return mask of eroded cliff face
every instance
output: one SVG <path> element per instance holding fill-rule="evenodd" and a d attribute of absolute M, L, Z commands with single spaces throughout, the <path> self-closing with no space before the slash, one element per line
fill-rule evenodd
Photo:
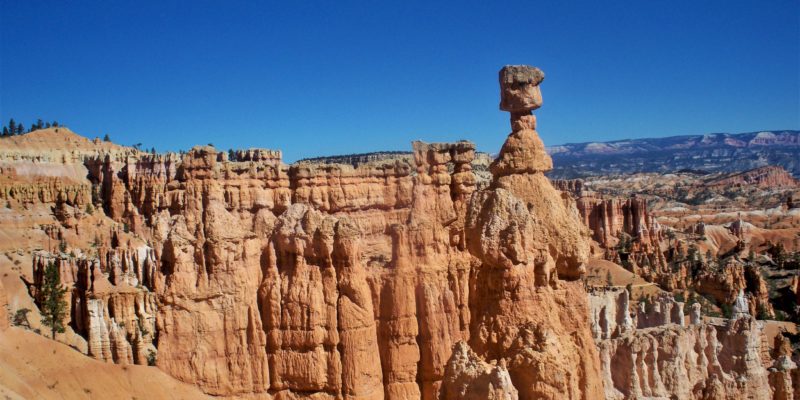
<path fill-rule="evenodd" d="M 497 159 L 490 167 L 495 179 L 489 189 L 477 192 L 472 196 L 466 218 L 467 248 L 479 263 L 475 273 L 479 283 L 471 294 L 473 305 L 470 347 L 484 360 L 504 363 L 520 398 L 600 398 L 603 386 L 598 378 L 599 366 L 587 321 L 588 307 L 585 301 L 576 302 L 569 300 L 584 290 L 578 282 L 560 281 L 559 277 L 574 280 L 582 275 L 588 254 L 588 232 L 581 225 L 571 199 L 554 189 L 543 175 L 552 165 L 535 130 L 535 117 L 529 113 L 540 104 L 540 99 L 532 98 L 531 103 L 515 97 L 540 92 L 525 85 L 537 85 L 544 78 L 540 70 L 510 67 L 500 71 L 502 106 L 512 112 L 512 130 Z"/>
<path fill-rule="evenodd" d="M 747 314 L 747 304 L 741 304 L 734 318 L 727 320 L 719 319 L 704 321 L 699 315 L 699 304 L 694 304 L 687 324 L 683 311 L 684 304 L 665 294 L 646 307 L 642 304 L 633 312 L 626 307 L 628 294 L 625 289 L 596 289 L 589 294 L 590 302 L 599 313 L 592 313 L 592 325 L 596 327 L 594 336 L 600 353 L 606 399 L 658 398 L 703 399 L 768 399 L 788 392 L 792 397 L 792 371 L 797 367 L 782 353 L 775 362 L 781 369 L 766 370 L 773 362 L 770 356 L 762 354 L 763 324 Z M 740 302 L 746 302 L 742 296 Z"/>
<path fill-rule="evenodd" d="M 148 358 L 155 354 L 157 299 L 153 291 L 153 282 L 148 278 L 155 275 L 156 263 L 151 249 L 143 247 L 133 251 L 126 249 L 99 249 L 101 256 L 95 259 L 65 255 L 55 256 L 46 252 L 34 253 L 32 292 L 35 299 L 39 300 L 37 288 L 40 288 L 47 263 L 55 263 L 59 270 L 62 284 L 68 290 L 66 298 L 70 327 L 86 339 L 88 355 L 101 360 L 123 364 L 148 365 Z"/>
<path fill-rule="evenodd" d="M 511 131 L 497 158 L 486 171 L 477 171 L 473 143 L 413 143 L 411 157 L 373 159 L 353 165 L 312 163 L 282 164 L 280 152 L 261 149 L 221 152 L 207 145 L 182 154 L 151 154 L 66 137 L 79 151 L 56 151 L 39 159 L 21 143 L 0 156 L 0 168 L 25 177 L 0 179 L 0 197 L 25 218 L 8 225 L 16 232 L 35 231 L 31 239 L 47 245 L 31 259 L 30 293 L 36 298 L 45 264 L 55 262 L 69 291 L 69 326 L 84 339 L 86 354 L 108 362 L 150 364 L 213 395 L 286 399 L 589 399 L 637 395 L 682 395 L 684 386 L 716 377 L 728 394 L 729 377 L 745 376 L 750 364 L 719 372 L 707 362 L 691 377 L 674 384 L 667 375 L 684 376 L 678 360 L 713 355 L 709 328 L 680 327 L 681 344 L 671 360 L 674 372 L 661 372 L 663 383 L 634 384 L 647 368 L 663 368 L 650 357 L 671 334 L 646 335 L 647 328 L 683 319 L 676 306 L 668 305 L 634 319 L 627 314 L 628 299 L 618 292 L 599 299 L 588 297 L 582 281 L 591 238 L 572 197 L 554 188 L 544 175 L 553 165 L 537 132 L 533 110 L 541 106 L 542 71 L 526 66 L 510 66 L 500 71 L 501 108 L 511 113 Z M 610 204 L 607 215 L 596 219 L 608 233 L 649 231 L 658 236 L 640 203 Z M 734 334 L 718 339 L 728 350 L 716 356 L 736 364 L 752 343 Z M 616 362 L 641 368 L 632 379 Z M 790 373 L 769 378 L 785 384 Z"/>
<path fill-rule="evenodd" d="M 657 246 L 664 237 L 660 226 L 648 212 L 647 205 L 645 199 L 634 197 L 626 199 L 604 199 L 591 192 L 584 194 L 577 199 L 577 206 L 585 225 L 593 231 L 593 239 L 605 247 L 612 247 L 618 244 L 618 240 L 622 234 L 637 238 L 640 246 Z"/>
<path fill-rule="evenodd" d="M 70 327 L 85 339 L 88 355 L 114 363 L 155 363 L 160 369 L 213 395 L 250 395 L 361 399 L 458 398 L 462 396 L 506 398 L 596 398 L 602 394 L 599 357 L 592 342 L 586 297 L 578 281 L 588 254 L 588 231 L 581 226 L 573 200 L 554 189 L 543 175 L 552 165 L 536 132 L 532 110 L 540 105 L 542 72 L 525 66 L 504 70 L 503 97 L 512 112 L 512 132 L 491 170 L 491 184 L 483 184 L 473 169 L 476 149 L 472 143 L 413 143 L 413 157 L 369 161 L 358 165 L 302 163 L 283 165 L 279 152 L 255 149 L 221 153 L 210 147 L 196 147 L 187 153 L 151 155 L 82 141 L 80 152 L 61 157 L 62 167 L 77 171 L 64 180 L 44 181 L 35 174 L 26 178 L 29 188 L 8 181 L 2 195 L 12 203 L 51 205 L 55 225 L 47 233 L 72 254 L 42 251 L 34 257 L 31 293 L 35 298 L 45 264 L 56 261 L 69 294 Z M 24 158 L 25 164 L 38 162 L 18 148 L 4 159 Z M 81 249 L 84 236 L 94 236 L 91 249 Z"/>
<path fill-rule="evenodd" d="M 749 298 L 750 312 L 760 318 L 773 318 L 775 314 L 767 282 L 754 256 L 774 246 L 769 242 L 757 237 L 764 234 L 752 225 L 739 219 L 724 226 L 698 223 L 683 231 L 667 226 L 662 226 L 648 209 L 648 203 L 645 197 L 635 195 L 625 198 L 601 195 L 585 188 L 581 180 L 556 180 L 553 185 L 574 197 L 583 224 L 590 229 L 595 245 L 593 249 L 595 255 L 624 266 L 628 270 L 668 291 L 693 291 L 711 299 L 717 304 L 726 306 L 731 305 L 740 292 L 744 291 Z M 780 237 L 781 232 L 767 234 L 770 238 Z"/>

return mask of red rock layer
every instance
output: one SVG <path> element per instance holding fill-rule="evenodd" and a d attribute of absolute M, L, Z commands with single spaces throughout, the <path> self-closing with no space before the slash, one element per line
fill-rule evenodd
<path fill-rule="evenodd" d="M 792 187 L 797 186 L 797 182 L 791 174 L 783 168 L 779 166 L 766 166 L 734 174 L 729 176 L 704 183 L 703 186 L 718 186 L 723 187 L 746 186 L 753 186 L 766 188 Z"/>
<path fill-rule="evenodd" d="M 595 196 L 592 192 L 577 198 L 577 207 L 585 225 L 592 229 L 593 239 L 606 248 L 612 247 L 616 245 L 621 234 L 626 234 L 644 245 L 657 244 L 663 237 L 660 226 L 648 212 L 646 199 L 634 197 L 626 199 L 607 199 Z"/>
<path fill-rule="evenodd" d="M 556 189 L 562 191 L 570 193 L 577 198 L 581 196 L 584 189 L 584 182 L 580 179 L 555 179 L 550 181 Z"/>

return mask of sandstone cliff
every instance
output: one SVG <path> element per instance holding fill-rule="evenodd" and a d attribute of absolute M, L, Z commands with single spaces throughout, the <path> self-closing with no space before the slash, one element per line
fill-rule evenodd
<path fill-rule="evenodd" d="M 12 175 L 1 193 L 15 207 L 52 206 L 52 221 L 46 237 L 64 243 L 71 254 L 57 252 L 51 244 L 32 258 L 31 293 L 35 297 L 45 263 L 56 262 L 69 291 L 70 327 L 85 339 L 89 356 L 117 363 L 156 364 L 160 369 L 213 395 L 314 396 L 318 398 L 438 398 L 444 382 L 458 381 L 476 389 L 485 377 L 448 362 L 465 357 L 478 367 L 499 362 L 506 364 L 500 376 L 503 396 L 594 397 L 601 392 L 598 354 L 591 345 L 587 304 L 581 285 L 573 281 L 581 276 L 588 252 L 588 232 L 581 226 L 572 200 L 556 191 L 543 175 L 552 165 L 535 130 L 535 119 L 529 112 L 540 104 L 541 71 L 516 66 L 503 87 L 503 101 L 512 100 L 512 131 L 485 185 L 472 143 L 433 144 L 414 142 L 412 157 L 366 159 L 356 165 L 308 163 L 282 164 L 279 152 L 255 149 L 222 153 L 211 147 L 197 147 L 185 154 L 152 155 L 78 139 L 68 132 L 38 132 L 22 138 L 1 157 Z M 38 158 L 25 149 L 25 139 L 37 145 L 49 134 L 58 136 L 81 151 L 53 150 Z M 49 170 L 70 172 L 47 180 Z"/>
<path fill-rule="evenodd" d="M 69 293 L 70 329 L 85 339 L 87 355 L 113 363 L 155 364 L 160 370 L 211 395 L 287 399 L 478 399 L 591 399 L 639 393 L 622 383 L 627 372 L 610 367 L 610 358 L 628 359 L 647 338 L 596 346 L 595 340 L 620 341 L 641 323 L 643 328 L 682 318 L 672 302 L 634 321 L 624 316 L 629 301 L 613 295 L 614 307 L 604 307 L 588 297 L 581 280 L 590 251 L 590 234 L 572 197 L 554 188 L 544 175 L 553 165 L 536 130 L 535 109 L 541 106 L 542 71 L 528 66 L 508 66 L 500 72 L 501 108 L 511 113 L 511 133 L 483 179 L 473 143 L 413 143 L 410 157 L 364 159 L 352 164 L 312 163 L 283 164 L 280 152 L 262 149 L 221 152 L 210 146 L 198 146 L 183 154 L 151 154 L 68 137 L 81 151 L 54 150 L 39 158 L 25 148 L 25 135 L 15 140 L 14 148 L 0 149 L 1 166 L 14 174 L 0 182 L 0 195 L 20 217 L 3 227 L 33 252 L 30 274 L 20 273 L 36 299 L 44 264 L 55 261 Z M 656 240 L 660 234 L 640 202 L 605 204 L 606 214 L 595 219 L 610 236 L 622 231 Z M 740 322 L 726 340 L 720 358 L 749 358 L 752 342 L 737 339 L 752 326 Z M 762 373 L 747 359 L 717 379 L 728 394 L 730 380 L 742 375 L 760 379 L 752 386 L 769 391 L 760 381 Z M 640 390 L 661 395 L 686 393 L 680 383 Z M 39 139 L 55 131 L 28 134 L 37 151 L 44 151 Z M 640 368 L 658 368 L 650 358 L 642 355 Z"/>
<path fill-rule="evenodd" d="M 683 303 L 674 301 L 670 296 L 662 296 L 646 308 L 643 303 L 633 314 L 626 308 L 628 293 L 623 289 L 600 289 L 590 292 L 589 297 L 594 309 L 603 310 L 592 315 L 592 325 L 603 328 L 595 330 L 595 338 L 601 357 L 606 399 L 654 398 L 707 399 L 731 399 L 735 398 L 766 399 L 772 398 L 771 378 L 784 386 L 791 387 L 792 377 L 787 374 L 768 373 L 764 365 L 771 365 L 771 359 L 762 359 L 763 323 L 752 318 L 746 311 L 729 320 L 703 321 L 699 314 L 699 307 L 693 307 L 689 324 L 684 320 Z M 632 322 L 618 323 L 632 319 L 637 321 L 638 328 L 632 329 Z M 615 323 L 619 328 L 609 330 Z M 786 371 L 793 367 L 787 364 Z"/>

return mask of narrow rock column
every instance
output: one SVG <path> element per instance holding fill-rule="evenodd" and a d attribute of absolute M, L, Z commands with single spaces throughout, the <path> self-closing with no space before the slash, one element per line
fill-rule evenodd
<path fill-rule="evenodd" d="M 501 93 L 500 109 L 511 113 L 511 133 L 504 144 L 497 159 L 489 166 L 494 179 L 491 187 L 507 190 L 524 203 L 532 217 L 537 222 L 535 236 L 549 248 L 559 279 L 577 280 L 585 271 L 585 265 L 589 252 L 589 230 L 583 225 L 572 197 L 555 189 L 544 173 L 552 169 L 552 161 L 536 131 L 536 118 L 531 112 L 543 105 L 539 84 L 544 80 L 544 73 L 537 68 L 523 65 L 513 65 L 502 68 L 499 74 Z"/>
<path fill-rule="evenodd" d="M 537 86 L 545 76 L 536 68 L 525 66 L 507 66 L 500 71 L 501 109 L 511 112 L 512 131 L 502 148 L 499 157 L 490 167 L 493 178 L 490 188 L 472 193 L 465 222 L 466 247 L 476 261 L 471 278 L 469 347 L 481 361 L 501 367 L 490 374 L 496 378 L 490 385 L 497 390 L 506 381 L 508 390 L 484 393 L 487 398 L 513 398 L 514 391 L 522 399 L 600 398 L 604 395 L 600 369 L 600 359 L 592 337 L 587 296 L 578 279 L 583 275 L 588 254 L 589 232 L 582 224 L 572 197 L 555 189 L 544 174 L 553 164 L 535 130 L 536 119 L 530 112 L 541 105 L 541 93 Z M 483 374 L 468 372 L 479 362 L 453 362 L 448 365 L 442 384 L 444 399 L 465 398 L 469 387 L 478 388 L 488 386 Z M 470 358 L 463 347 L 457 348 L 453 360 Z M 507 370 L 509 380 L 502 378 Z"/>

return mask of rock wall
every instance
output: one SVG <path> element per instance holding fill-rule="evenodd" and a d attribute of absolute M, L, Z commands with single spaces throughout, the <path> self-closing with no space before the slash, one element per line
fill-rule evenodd
<path fill-rule="evenodd" d="M 62 284 L 68 291 L 67 299 L 68 322 L 74 331 L 84 337 L 87 342 L 88 355 L 101 360 L 123 364 L 148 364 L 148 358 L 155 356 L 156 325 L 157 299 L 151 288 L 143 285 L 149 282 L 140 277 L 154 274 L 155 262 L 150 248 L 142 248 L 132 252 L 125 249 L 101 249 L 102 253 L 110 263 L 92 259 L 38 252 L 34 254 L 32 292 L 35 299 L 39 301 L 38 290 L 41 286 L 45 268 L 50 262 L 57 265 Z"/>
<path fill-rule="evenodd" d="M 602 391 L 598 353 L 593 348 L 585 294 L 579 282 L 588 253 L 588 231 L 582 227 L 573 200 L 555 189 L 543 175 L 552 164 L 535 130 L 535 117 L 528 111 L 512 111 L 512 131 L 498 159 L 486 171 L 484 159 L 478 164 L 473 143 L 412 143 L 412 158 L 381 159 L 352 165 L 303 163 L 282 165 L 279 152 L 255 149 L 222 153 L 206 145 L 180 155 L 88 154 L 84 159 L 91 203 L 126 231 L 111 231 L 92 257 L 57 257 L 65 284 L 71 289 L 71 324 L 88 342 L 88 353 L 96 358 L 121 363 L 145 363 L 157 354 L 157 366 L 176 378 L 195 384 L 212 395 L 309 396 L 316 398 L 403 399 L 493 395 L 505 398 L 596 398 Z M 83 203 L 67 204 L 69 196 L 57 193 L 55 209 L 63 226 L 80 217 L 70 214 Z M 541 76 L 525 84 L 510 82 L 503 89 L 536 97 Z M 51 256 L 36 257 L 33 268 L 39 272 Z M 537 103 L 518 98 L 515 107 L 532 107 Z"/>
<path fill-rule="evenodd" d="M 551 182 L 555 188 L 561 191 L 567 192 L 571 194 L 577 198 L 581 196 L 584 190 L 584 181 L 580 179 L 552 179 Z"/>
<path fill-rule="evenodd" d="M 634 197 L 625 199 L 607 198 L 599 197 L 592 192 L 583 191 L 581 196 L 577 198 L 577 207 L 585 226 L 589 227 L 593 234 L 592 238 L 604 247 L 612 247 L 616 245 L 621 234 L 626 234 L 635 239 L 640 243 L 644 245 L 658 244 L 663 237 L 661 227 L 649 213 L 645 199 Z"/>
<path fill-rule="evenodd" d="M 689 325 L 684 322 L 683 303 L 676 302 L 668 295 L 661 295 L 651 304 L 640 303 L 634 315 L 638 329 L 595 330 L 595 341 L 600 354 L 606 399 L 652 398 L 711 399 L 747 398 L 756 399 L 781 398 L 781 393 L 792 393 L 792 372 L 795 368 L 787 358 L 785 351 L 773 361 L 780 366 L 769 371 L 764 366 L 774 364 L 771 359 L 762 359 L 763 323 L 754 319 L 745 310 L 737 313 L 738 319 L 703 321 L 699 314 L 698 303 L 693 305 Z M 589 303 L 606 313 L 592 314 L 592 326 L 607 326 L 609 321 L 620 321 L 630 318 L 629 310 L 618 305 L 627 303 L 627 290 L 618 289 L 597 289 L 589 292 Z M 743 296 L 740 301 L 745 303 L 741 308 L 748 309 Z M 616 310 L 617 316 L 609 311 Z"/>
<path fill-rule="evenodd" d="M 69 288 L 70 326 L 87 340 L 87 354 L 108 362 L 154 364 L 169 374 L 212 395 L 268 398 L 361 399 L 593 399 L 635 393 L 684 393 L 681 385 L 708 381 L 732 394 L 729 384 L 745 389 L 736 379 L 747 375 L 758 388 L 762 379 L 749 357 L 751 324 L 741 323 L 721 339 L 720 363 L 704 363 L 698 378 L 680 378 L 679 360 L 713 355 L 709 329 L 675 325 L 687 344 L 656 364 L 646 344 L 668 343 L 669 333 L 650 337 L 647 329 L 633 329 L 683 319 L 671 302 L 631 317 L 623 292 L 606 293 L 602 298 L 588 298 L 582 282 L 591 237 L 573 197 L 554 188 L 544 175 L 553 165 L 538 135 L 533 110 L 541 106 L 542 71 L 526 66 L 508 66 L 500 72 L 501 108 L 511 113 L 511 131 L 496 160 L 476 156 L 473 143 L 413 143 L 411 157 L 368 159 L 356 165 L 306 162 L 285 166 L 276 151 L 252 149 L 222 153 L 210 146 L 199 146 L 183 154 L 154 154 L 90 147 L 78 154 L 74 189 L 38 185 L 25 194 L 20 189 L 6 190 L 12 200 L 34 199 L 52 207 L 56 225 L 76 230 L 90 222 L 106 230 L 95 247 L 72 255 L 36 253 L 31 291 L 35 298 L 46 262 L 58 262 L 63 283 Z M 622 232 L 658 235 L 639 200 L 603 205 L 606 214 L 595 219 L 607 236 Z M 642 370 L 663 370 L 660 387 L 654 380 L 631 387 L 624 378 L 631 370 L 609 369 L 609 365 L 635 365 Z M 96 222 L 79 213 L 89 204 L 102 215 Z M 61 238 L 61 227 L 46 229 Z"/>
<path fill-rule="evenodd" d="M 636 328 L 636 321 L 632 318 L 629 308 L 630 299 L 626 290 L 622 288 L 592 288 L 589 293 L 589 303 L 591 327 L 594 340 L 608 339 L 622 335 Z"/>

